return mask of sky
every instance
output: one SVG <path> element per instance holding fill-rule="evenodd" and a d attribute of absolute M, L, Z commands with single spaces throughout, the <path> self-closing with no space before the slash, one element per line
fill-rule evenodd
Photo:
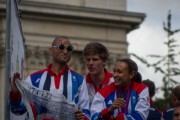
<path fill-rule="evenodd" d="M 128 52 L 137 54 L 137 55 L 145 58 L 150 62 L 152 63 L 156 60 L 148 57 L 147 59 L 147 55 L 154 54 L 162 55 L 166 55 L 167 48 L 164 44 L 165 41 L 167 41 L 167 35 L 165 31 L 163 29 L 163 21 L 166 22 L 167 20 L 168 11 L 171 10 L 172 18 L 171 17 L 172 23 L 172 28 L 173 30 L 178 29 L 180 29 L 180 0 L 127 0 L 127 10 L 133 12 L 138 12 L 147 14 L 145 19 L 142 23 L 139 28 L 128 33 L 127 38 L 129 45 Z M 154 69 L 150 68 L 148 68 L 143 64 L 135 58 L 131 58 L 137 63 L 139 68 L 139 72 L 142 74 L 143 80 L 145 79 L 149 79 L 153 81 L 155 83 L 156 87 L 159 87 L 163 85 L 162 80 L 162 74 L 158 73 L 154 74 Z M 180 32 L 178 32 L 174 37 L 174 38 L 179 41 L 177 42 L 180 46 Z M 162 92 L 160 91 L 156 93 L 155 97 L 158 98 L 162 98 L 163 96 Z M 179 75 L 176 79 L 176 80 L 180 80 L 180 76 Z M 180 47 L 175 50 L 180 51 Z M 180 62 L 180 57 L 176 59 Z"/>

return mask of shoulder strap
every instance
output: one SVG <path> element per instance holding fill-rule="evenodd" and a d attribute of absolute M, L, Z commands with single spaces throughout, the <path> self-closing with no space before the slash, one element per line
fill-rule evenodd
<path fill-rule="evenodd" d="M 51 91 L 50 90 L 51 81 L 51 77 L 48 72 L 46 78 L 43 88 L 43 90 Z M 39 107 L 40 111 L 47 112 L 47 109 L 45 107 L 41 106 Z"/>
<path fill-rule="evenodd" d="M 51 82 L 51 78 L 48 72 L 46 78 L 43 88 L 43 90 L 45 90 L 49 91 L 50 89 Z"/>
<path fill-rule="evenodd" d="M 67 91 L 68 77 L 68 70 L 67 70 L 64 75 L 63 78 L 63 94 L 67 99 Z"/>

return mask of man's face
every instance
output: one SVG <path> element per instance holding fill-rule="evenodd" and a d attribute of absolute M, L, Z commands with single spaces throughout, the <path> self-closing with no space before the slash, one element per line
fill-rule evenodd
<path fill-rule="evenodd" d="M 134 74 L 133 73 L 129 73 L 128 67 L 126 63 L 124 62 L 117 62 L 114 67 L 113 72 L 114 70 L 113 76 L 115 81 L 115 85 L 117 86 L 121 86 L 124 87 L 128 84 L 130 83 L 131 79 L 132 78 Z"/>
<path fill-rule="evenodd" d="M 52 57 L 53 61 L 57 63 L 65 64 L 69 61 L 71 56 L 71 52 L 69 52 L 67 48 L 71 45 L 70 41 L 67 39 L 64 38 L 60 39 L 55 42 L 50 50 Z M 63 45 L 64 47 L 64 49 L 60 49 L 59 46 L 59 45 Z"/>
<path fill-rule="evenodd" d="M 98 54 L 89 54 L 91 55 L 86 55 L 85 58 L 86 65 L 90 74 L 92 75 L 96 75 L 102 72 L 103 70 L 104 72 L 104 68 L 106 64 L 106 61 L 104 61 L 100 58 Z"/>
<path fill-rule="evenodd" d="M 174 113 L 173 112 L 174 119 L 172 120 L 180 120 L 180 106 L 176 107 L 175 106 Z"/>

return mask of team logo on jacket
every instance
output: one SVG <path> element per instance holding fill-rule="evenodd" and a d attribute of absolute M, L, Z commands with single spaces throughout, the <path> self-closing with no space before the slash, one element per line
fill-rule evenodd
<path fill-rule="evenodd" d="M 72 77 L 75 82 L 76 82 L 76 77 L 74 76 Z"/>
<path fill-rule="evenodd" d="M 36 79 L 35 83 L 39 83 L 40 82 L 40 78 Z"/>
<path fill-rule="evenodd" d="M 109 104 L 111 105 L 112 104 L 112 100 L 109 100 L 108 103 Z"/>
<path fill-rule="evenodd" d="M 132 96 L 132 102 L 135 103 L 136 103 L 136 97 L 134 96 Z"/>

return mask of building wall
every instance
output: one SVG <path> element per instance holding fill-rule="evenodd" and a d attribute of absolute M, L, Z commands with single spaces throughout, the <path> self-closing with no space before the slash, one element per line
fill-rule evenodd
<path fill-rule="evenodd" d="M 47 3 L 49 3 L 62 4 L 76 6 L 82 7 L 86 7 L 97 8 L 95 9 L 99 8 L 103 9 L 116 10 L 121 10 L 125 11 L 126 9 L 126 0 L 23 0 L 26 1 L 37 1 Z"/>
<path fill-rule="evenodd" d="M 61 35 L 66 36 L 70 38 L 72 42 L 78 44 L 75 50 L 69 63 L 70 67 L 79 73 L 84 75 L 87 71 L 83 61 L 82 51 L 84 47 L 87 43 L 97 41 L 105 45 L 109 50 L 111 58 L 107 66 L 108 70 L 112 68 L 113 63 L 117 57 L 124 56 L 128 56 L 127 47 L 128 49 L 128 44 L 126 38 L 127 33 L 132 30 L 137 28 L 144 19 L 145 15 L 141 13 L 131 13 L 126 11 L 126 0 L 61 0 L 23 0 L 19 6 L 21 10 L 21 18 L 23 33 L 24 33 L 26 53 L 25 76 L 40 69 L 43 69 L 50 63 L 51 59 L 49 55 L 49 48 L 52 42 L 55 37 Z M 0 0 L 0 57 L 0 91 L 1 89 L 0 98 L 0 107 L 4 108 L 4 88 L 6 80 L 5 79 L 5 29 L 6 25 L 5 16 L 5 0 Z M 0 120 L 4 120 L 4 110 L 5 109 L 0 109 Z"/>

